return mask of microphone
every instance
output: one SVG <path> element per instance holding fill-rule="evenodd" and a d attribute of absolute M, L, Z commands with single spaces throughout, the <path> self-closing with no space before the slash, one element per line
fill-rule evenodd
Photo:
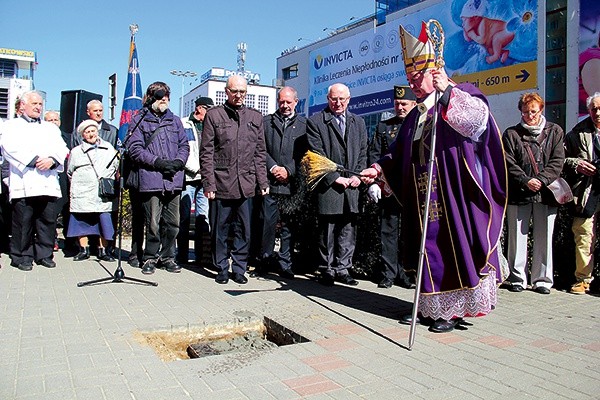
<path fill-rule="evenodd" d="M 155 91 L 153 95 L 148 97 L 144 105 L 145 107 L 149 107 L 156 101 L 162 100 L 165 96 L 166 94 L 165 90 L 161 89 L 159 89 Z"/>

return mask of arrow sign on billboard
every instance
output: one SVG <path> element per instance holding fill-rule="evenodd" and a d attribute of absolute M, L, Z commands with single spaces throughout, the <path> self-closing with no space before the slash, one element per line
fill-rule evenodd
<path fill-rule="evenodd" d="M 521 79 L 520 83 L 526 82 L 530 75 L 527 70 L 523 69 L 521 71 L 521 74 L 515 76 L 516 79 Z"/>

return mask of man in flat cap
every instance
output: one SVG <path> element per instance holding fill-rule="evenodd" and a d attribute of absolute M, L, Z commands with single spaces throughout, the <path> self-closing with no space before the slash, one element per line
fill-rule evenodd
<path fill-rule="evenodd" d="M 406 274 L 403 266 L 399 258 L 399 252 L 401 252 L 399 237 L 401 220 L 400 215 L 401 208 L 397 198 L 390 193 L 382 198 L 380 185 L 372 184 L 369 188 L 367 193 L 370 200 L 379 204 L 381 223 L 380 229 L 381 239 L 381 252 L 378 265 L 381 273 L 381 279 L 377 287 L 384 288 L 390 288 L 394 283 L 405 288 L 410 288 L 414 285 Z M 383 120 L 378 124 L 368 152 L 369 165 L 377 161 L 387 153 L 389 146 L 397 137 L 404 119 L 416 104 L 416 98 L 409 86 L 394 86 L 394 107 L 395 115 L 389 119 Z"/>
<path fill-rule="evenodd" d="M 208 217 L 208 201 L 202 190 L 200 169 L 199 148 L 205 115 L 208 109 L 215 105 L 210 97 L 200 97 L 195 100 L 195 108 L 191 114 L 181 120 L 187 136 L 190 148 L 190 153 L 185 166 L 185 183 L 184 190 L 181 195 L 180 208 L 180 227 L 177 239 L 177 262 L 181 264 L 188 264 L 189 252 L 189 236 L 191 205 L 195 203 L 195 223 L 194 250 L 196 263 L 200 265 L 202 258 L 202 235 L 209 232 Z"/>

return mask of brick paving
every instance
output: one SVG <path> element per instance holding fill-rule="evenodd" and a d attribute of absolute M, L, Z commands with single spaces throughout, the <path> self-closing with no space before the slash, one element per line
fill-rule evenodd
<path fill-rule="evenodd" d="M 0 338 L 0 399 L 301 399 L 600 399 L 600 298 L 591 295 L 577 296 L 554 290 L 548 297 L 528 291 L 514 294 L 500 289 L 498 308 L 488 317 L 468 320 L 474 324 L 447 334 L 434 334 L 419 325 L 413 350 L 406 350 L 409 327 L 398 324 L 398 317 L 410 310 L 413 292 L 402 288 L 380 289 L 372 282 L 361 281 L 358 287 L 322 287 L 307 275 L 289 282 L 274 275 L 250 279 L 248 285 L 216 285 L 212 271 L 191 267 L 176 275 L 160 270 L 149 277 L 123 263 L 126 276 L 159 282 L 158 288 L 129 282 L 77 287 L 78 282 L 104 277 L 115 270 L 117 264 L 88 260 L 76 263 L 56 252 L 57 269 L 36 266 L 28 273 L 9 266 L 7 255 L 0 258 Z M 225 326 L 238 327 L 265 316 L 310 340 L 304 343 L 189 360 L 162 361 L 140 332 L 176 332 L 183 335 Z"/>

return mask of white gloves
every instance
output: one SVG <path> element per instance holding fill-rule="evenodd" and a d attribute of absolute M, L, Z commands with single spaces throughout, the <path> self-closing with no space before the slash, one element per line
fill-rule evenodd
<path fill-rule="evenodd" d="M 381 199 L 381 189 L 378 184 L 373 184 L 368 187 L 367 195 L 368 197 L 371 202 L 376 203 Z"/>

